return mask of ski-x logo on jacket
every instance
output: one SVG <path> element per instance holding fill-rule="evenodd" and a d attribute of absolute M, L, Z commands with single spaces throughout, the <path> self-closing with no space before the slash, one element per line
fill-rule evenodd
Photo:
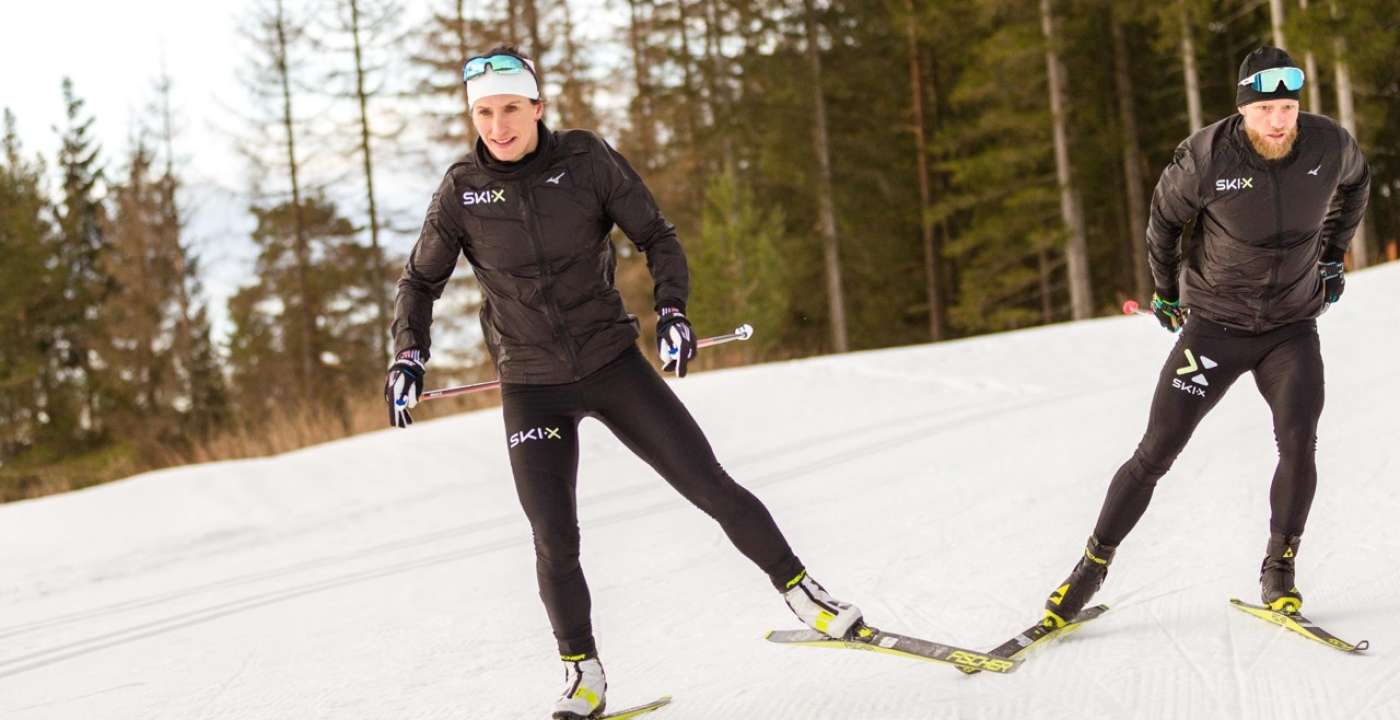
<path fill-rule="evenodd" d="M 1215 182 L 1215 190 L 1220 191 L 1245 190 L 1253 188 L 1253 177 L 1247 178 L 1217 179 Z"/>
<path fill-rule="evenodd" d="M 1278 161 L 1266 161 L 1251 148 L 1238 113 L 1199 131 L 1180 144 L 1155 188 L 1147 237 L 1151 268 L 1157 288 L 1180 289 L 1182 303 L 1201 316 L 1229 327 L 1258 333 L 1319 315 L 1324 307 L 1323 288 L 1316 264 L 1328 244 L 1337 252 L 1344 251 L 1364 213 L 1371 175 L 1353 136 L 1327 117 L 1300 112 L 1298 135 L 1290 155 Z M 1184 225 L 1195 220 L 1195 231 L 1183 264 L 1181 235 Z"/>
<path fill-rule="evenodd" d="M 551 131 L 540 122 L 538 149 L 518 163 L 503 164 L 492 159 L 481 143 L 448 170 L 427 213 L 423 229 L 401 276 L 394 329 L 396 348 L 428 349 L 432 308 L 462 255 L 469 261 L 484 297 L 480 314 L 484 338 L 502 380 L 509 383 L 563 383 L 578 380 L 613 360 L 640 335 L 614 286 L 615 256 L 609 233 L 616 224 L 646 256 L 655 284 L 658 306 L 684 307 L 688 294 L 688 270 L 674 228 L 661 213 L 649 191 L 625 159 L 596 134 L 582 130 Z"/>
<path fill-rule="evenodd" d="M 467 206 L 477 204 L 503 202 L 505 201 L 505 189 L 490 189 L 477 192 L 469 190 L 462 193 L 462 204 Z"/>

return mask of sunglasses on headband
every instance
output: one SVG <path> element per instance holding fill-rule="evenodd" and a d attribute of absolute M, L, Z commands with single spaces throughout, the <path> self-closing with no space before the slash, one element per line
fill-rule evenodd
<path fill-rule="evenodd" d="M 1238 82 L 1239 86 L 1250 86 L 1255 92 L 1268 93 L 1276 92 L 1280 83 L 1289 91 L 1297 91 L 1301 89 L 1304 83 L 1304 73 L 1302 69 L 1295 67 L 1276 67 L 1259 71 Z"/>
<path fill-rule="evenodd" d="M 512 74 L 523 72 L 528 72 L 533 76 L 534 72 L 528 63 L 517 56 L 506 54 L 497 54 L 488 56 L 479 56 L 471 58 L 465 63 L 463 73 L 463 82 L 469 82 L 483 76 L 488 69 L 495 73 Z"/>

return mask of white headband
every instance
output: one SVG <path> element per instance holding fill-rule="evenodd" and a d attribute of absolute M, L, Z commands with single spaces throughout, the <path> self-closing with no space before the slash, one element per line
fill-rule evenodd
<path fill-rule="evenodd" d="M 469 106 L 473 108 L 480 99 L 496 95 L 514 95 L 523 96 L 531 100 L 539 100 L 539 92 L 535 77 L 531 72 L 499 73 L 489 69 L 483 75 L 467 82 Z"/>

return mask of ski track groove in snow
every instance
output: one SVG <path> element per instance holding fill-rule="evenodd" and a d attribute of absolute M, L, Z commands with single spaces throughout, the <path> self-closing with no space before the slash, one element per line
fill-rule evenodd
<path fill-rule="evenodd" d="M 542 718 L 560 679 L 547 624 L 535 595 L 529 529 L 514 497 L 498 410 L 485 410 L 264 459 L 169 470 L 61 496 L 0 506 L 0 710 L 3 719 L 218 720 Z M 1400 401 L 1399 344 L 1387 310 L 1400 302 L 1400 264 L 1349 275 L 1348 298 L 1320 322 L 1329 396 L 1319 429 L 1319 486 L 1298 568 L 1309 616 L 1345 639 L 1373 641 L 1366 656 L 1346 656 L 1231 609 L 1227 598 L 1255 596 L 1275 453 L 1266 407 L 1250 383 L 1239 382 L 1199 429 L 1121 552 L 1100 599 L 1115 609 L 1101 620 L 1032 654 L 1014 675 L 965 677 L 948 668 L 867 653 L 781 648 L 761 641 L 762 630 L 794 623 L 764 580 L 713 525 L 594 422 L 581 429 L 580 522 L 599 638 L 616 708 L 672 693 L 677 702 L 656 720 L 827 718 L 841 720 L 1060 718 L 1400 718 L 1400 581 L 1394 419 Z M 876 626 L 977 648 L 993 647 L 1037 616 L 1046 592 L 1069 571 L 1111 477 L 1142 432 L 1158 370 L 1174 339 L 1139 317 L 1060 325 L 990 337 L 704 373 L 674 384 L 738 482 L 760 493 L 800 555 L 829 588 L 859 603 Z"/>

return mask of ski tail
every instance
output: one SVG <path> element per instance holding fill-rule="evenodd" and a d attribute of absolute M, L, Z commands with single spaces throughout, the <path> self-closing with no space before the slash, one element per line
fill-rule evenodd
<path fill-rule="evenodd" d="M 1346 653 L 1361 653 L 1369 649 L 1369 641 L 1363 640 L 1354 644 L 1340 639 L 1299 613 L 1280 612 L 1264 606 L 1247 603 L 1237 598 L 1230 598 L 1231 605 L 1250 615 L 1279 626 L 1310 639 Z"/>
<path fill-rule="evenodd" d="M 671 703 L 672 698 L 669 694 L 654 701 L 645 704 L 611 713 L 600 715 L 596 720 L 627 720 L 641 716 L 655 711 Z"/>

